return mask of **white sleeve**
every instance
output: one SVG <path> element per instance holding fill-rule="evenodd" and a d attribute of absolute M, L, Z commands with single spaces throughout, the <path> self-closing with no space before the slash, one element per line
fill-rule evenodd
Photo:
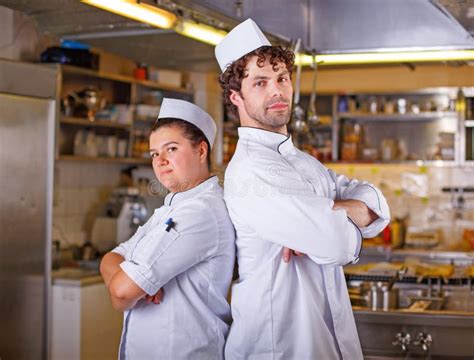
<path fill-rule="evenodd" d="M 240 223 L 256 232 L 258 238 L 281 245 L 306 254 L 314 261 L 319 264 L 332 265 L 343 265 L 356 260 L 360 250 L 362 238 L 358 229 L 348 218 L 345 210 L 333 210 L 333 199 L 317 196 L 311 188 L 295 173 L 287 166 L 270 159 L 253 158 L 228 170 L 224 188 L 226 201 L 230 214 L 238 233 L 238 227 Z"/>
<path fill-rule="evenodd" d="M 150 295 L 154 294 L 170 280 L 188 269 L 212 256 L 216 251 L 218 244 L 217 222 L 213 213 L 200 204 L 193 204 L 186 207 L 174 209 L 169 216 L 175 225 L 169 228 L 165 223 L 166 219 L 160 222 L 143 237 L 131 251 L 131 259 L 120 264 L 122 270 L 143 290 Z"/>
<path fill-rule="evenodd" d="M 349 199 L 358 200 L 364 202 L 368 208 L 374 212 L 379 217 L 368 226 L 360 228 L 363 238 L 373 237 L 382 231 L 388 224 L 390 220 L 390 211 L 386 200 L 381 191 L 371 184 L 365 181 L 359 181 L 355 179 L 350 179 L 343 175 L 337 175 L 331 170 L 329 170 L 330 177 L 332 178 L 336 186 L 336 200 L 345 200 Z"/>

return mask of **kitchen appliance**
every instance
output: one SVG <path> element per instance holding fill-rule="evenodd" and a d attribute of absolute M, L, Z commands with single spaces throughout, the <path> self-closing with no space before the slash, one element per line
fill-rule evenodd
<path fill-rule="evenodd" d="M 76 49 L 61 47 L 54 46 L 46 49 L 41 55 L 41 62 L 48 63 L 57 63 L 78 66 L 91 69 L 98 70 L 99 66 L 99 55 L 92 53 L 86 49 Z"/>
<path fill-rule="evenodd" d="M 317 116 L 316 103 L 316 94 L 317 74 L 317 70 L 318 72 L 317 65 L 315 54 L 313 54 L 312 61 L 313 77 L 312 84 L 312 88 L 309 105 L 307 115 L 307 120 L 309 125 L 314 126 L 318 124 L 320 120 L 318 114 Z"/>
<path fill-rule="evenodd" d="M 55 70 L 39 65 L 0 60 L 0 188 L 0 316 L 2 324 L 0 328 L 0 359 L 49 359 L 49 332 L 52 254 L 52 221 L 55 117 L 56 108 L 55 95 L 57 79 Z"/>
<path fill-rule="evenodd" d="M 474 338 L 474 316 L 472 310 L 474 306 L 469 269 L 474 260 L 473 256 L 465 252 L 437 251 L 413 251 L 386 249 L 376 252 L 386 259 L 391 259 L 390 263 L 359 264 L 368 260 L 362 258 L 358 264 L 345 269 L 349 289 L 359 336 L 365 359 L 471 359 L 474 352 L 474 344 L 470 339 Z M 386 311 L 374 311 L 361 301 L 360 282 L 389 281 L 388 272 L 405 265 L 409 269 L 401 281 L 397 282 L 399 298 L 399 308 Z M 373 250 L 366 248 L 366 255 Z"/>
<path fill-rule="evenodd" d="M 104 109 L 106 105 L 106 101 L 101 91 L 91 86 L 90 86 L 76 93 L 77 92 L 69 91 L 63 99 L 63 112 L 66 116 L 71 115 L 79 117 L 86 117 L 90 121 L 95 121 L 95 114 L 99 111 Z"/>
<path fill-rule="evenodd" d="M 308 125 L 305 120 L 305 112 L 300 103 L 300 92 L 301 76 L 302 66 L 301 62 L 297 64 L 295 89 L 293 102 L 294 106 L 292 113 L 291 128 L 296 134 L 305 134 L 308 130 Z M 298 53 L 301 43 L 301 39 L 298 39 L 295 45 L 294 50 L 295 53 Z"/>
<path fill-rule="evenodd" d="M 121 243 L 128 240 L 136 231 L 139 227 L 145 223 L 149 216 L 144 198 L 139 194 L 139 189 L 131 187 L 119 188 L 113 191 L 102 212 L 95 220 L 93 227 L 91 242 L 101 253 L 105 253 Z"/>

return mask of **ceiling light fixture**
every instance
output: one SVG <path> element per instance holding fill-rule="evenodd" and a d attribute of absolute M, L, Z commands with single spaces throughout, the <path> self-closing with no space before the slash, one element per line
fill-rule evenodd
<path fill-rule="evenodd" d="M 174 30 L 181 35 L 212 45 L 216 45 L 226 36 L 227 32 L 215 28 L 207 25 L 198 23 L 188 19 L 184 19 L 178 23 Z"/>
<path fill-rule="evenodd" d="M 423 51 L 401 52 L 360 53 L 334 54 L 322 54 L 316 55 L 316 60 L 318 64 L 323 66 L 328 65 L 345 65 L 394 63 L 419 62 L 431 62 L 454 61 L 469 61 L 474 60 L 474 50 L 449 50 L 447 51 Z M 311 55 L 298 55 L 296 57 L 297 62 L 302 61 L 302 65 L 311 65 L 313 60 Z"/>
<path fill-rule="evenodd" d="M 146 23 L 160 28 L 171 29 L 184 36 L 212 45 L 217 45 L 225 36 L 227 32 L 208 25 L 196 22 L 190 19 L 182 19 L 178 20 L 177 16 L 171 12 L 136 0 L 81 0 L 82 3 L 88 4 L 140 22 Z M 334 65 L 345 65 L 422 62 L 463 61 L 474 61 L 474 50 L 449 50 L 445 51 L 418 51 L 363 53 L 325 54 L 316 55 L 316 60 L 318 64 L 323 66 Z M 297 62 L 302 61 L 302 65 L 311 65 L 313 62 L 313 56 L 304 54 L 297 54 L 296 59 Z"/>
<path fill-rule="evenodd" d="M 161 28 L 168 29 L 172 28 L 175 24 L 177 20 L 176 15 L 170 12 L 142 2 L 138 2 L 135 0 L 81 0 L 82 3 L 94 6 L 113 13 Z"/>

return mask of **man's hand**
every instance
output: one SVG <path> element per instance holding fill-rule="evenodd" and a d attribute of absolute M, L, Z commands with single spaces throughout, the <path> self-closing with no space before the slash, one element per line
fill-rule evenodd
<path fill-rule="evenodd" d="M 379 217 L 372 211 L 368 208 L 364 202 L 357 200 L 338 200 L 334 201 L 333 211 L 334 210 L 342 209 L 346 210 L 348 216 L 360 229 L 369 225 Z"/>
<path fill-rule="evenodd" d="M 292 255 L 297 256 L 302 256 L 306 255 L 302 253 L 288 248 L 287 247 L 283 247 L 283 260 L 286 264 L 287 263 L 290 261 Z"/>
<path fill-rule="evenodd" d="M 160 288 L 156 294 L 154 295 L 146 295 L 145 298 L 146 303 L 149 304 L 153 302 L 155 304 L 160 304 L 163 298 L 164 292 L 163 288 Z"/>

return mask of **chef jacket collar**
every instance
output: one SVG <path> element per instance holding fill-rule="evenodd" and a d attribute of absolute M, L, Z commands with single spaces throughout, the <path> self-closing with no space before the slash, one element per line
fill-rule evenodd
<path fill-rule="evenodd" d="M 195 187 L 181 192 L 170 193 L 166 195 L 164 202 L 165 205 L 174 207 L 179 203 L 186 200 L 191 199 L 199 194 L 203 193 L 207 193 L 209 195 L 215 194 L 218 188 L 218 176 L 212 176 Z"/>
<path fill-rule="evenodd" d="M 250 127 L 238 127 L 239 140 L 247 140 L 254 141 L 282 154 L 283 155 L 288 154 L 294 151 L 294 147 L 291 135 L 285 135 L 280 133 L 258 128 Z"/>

